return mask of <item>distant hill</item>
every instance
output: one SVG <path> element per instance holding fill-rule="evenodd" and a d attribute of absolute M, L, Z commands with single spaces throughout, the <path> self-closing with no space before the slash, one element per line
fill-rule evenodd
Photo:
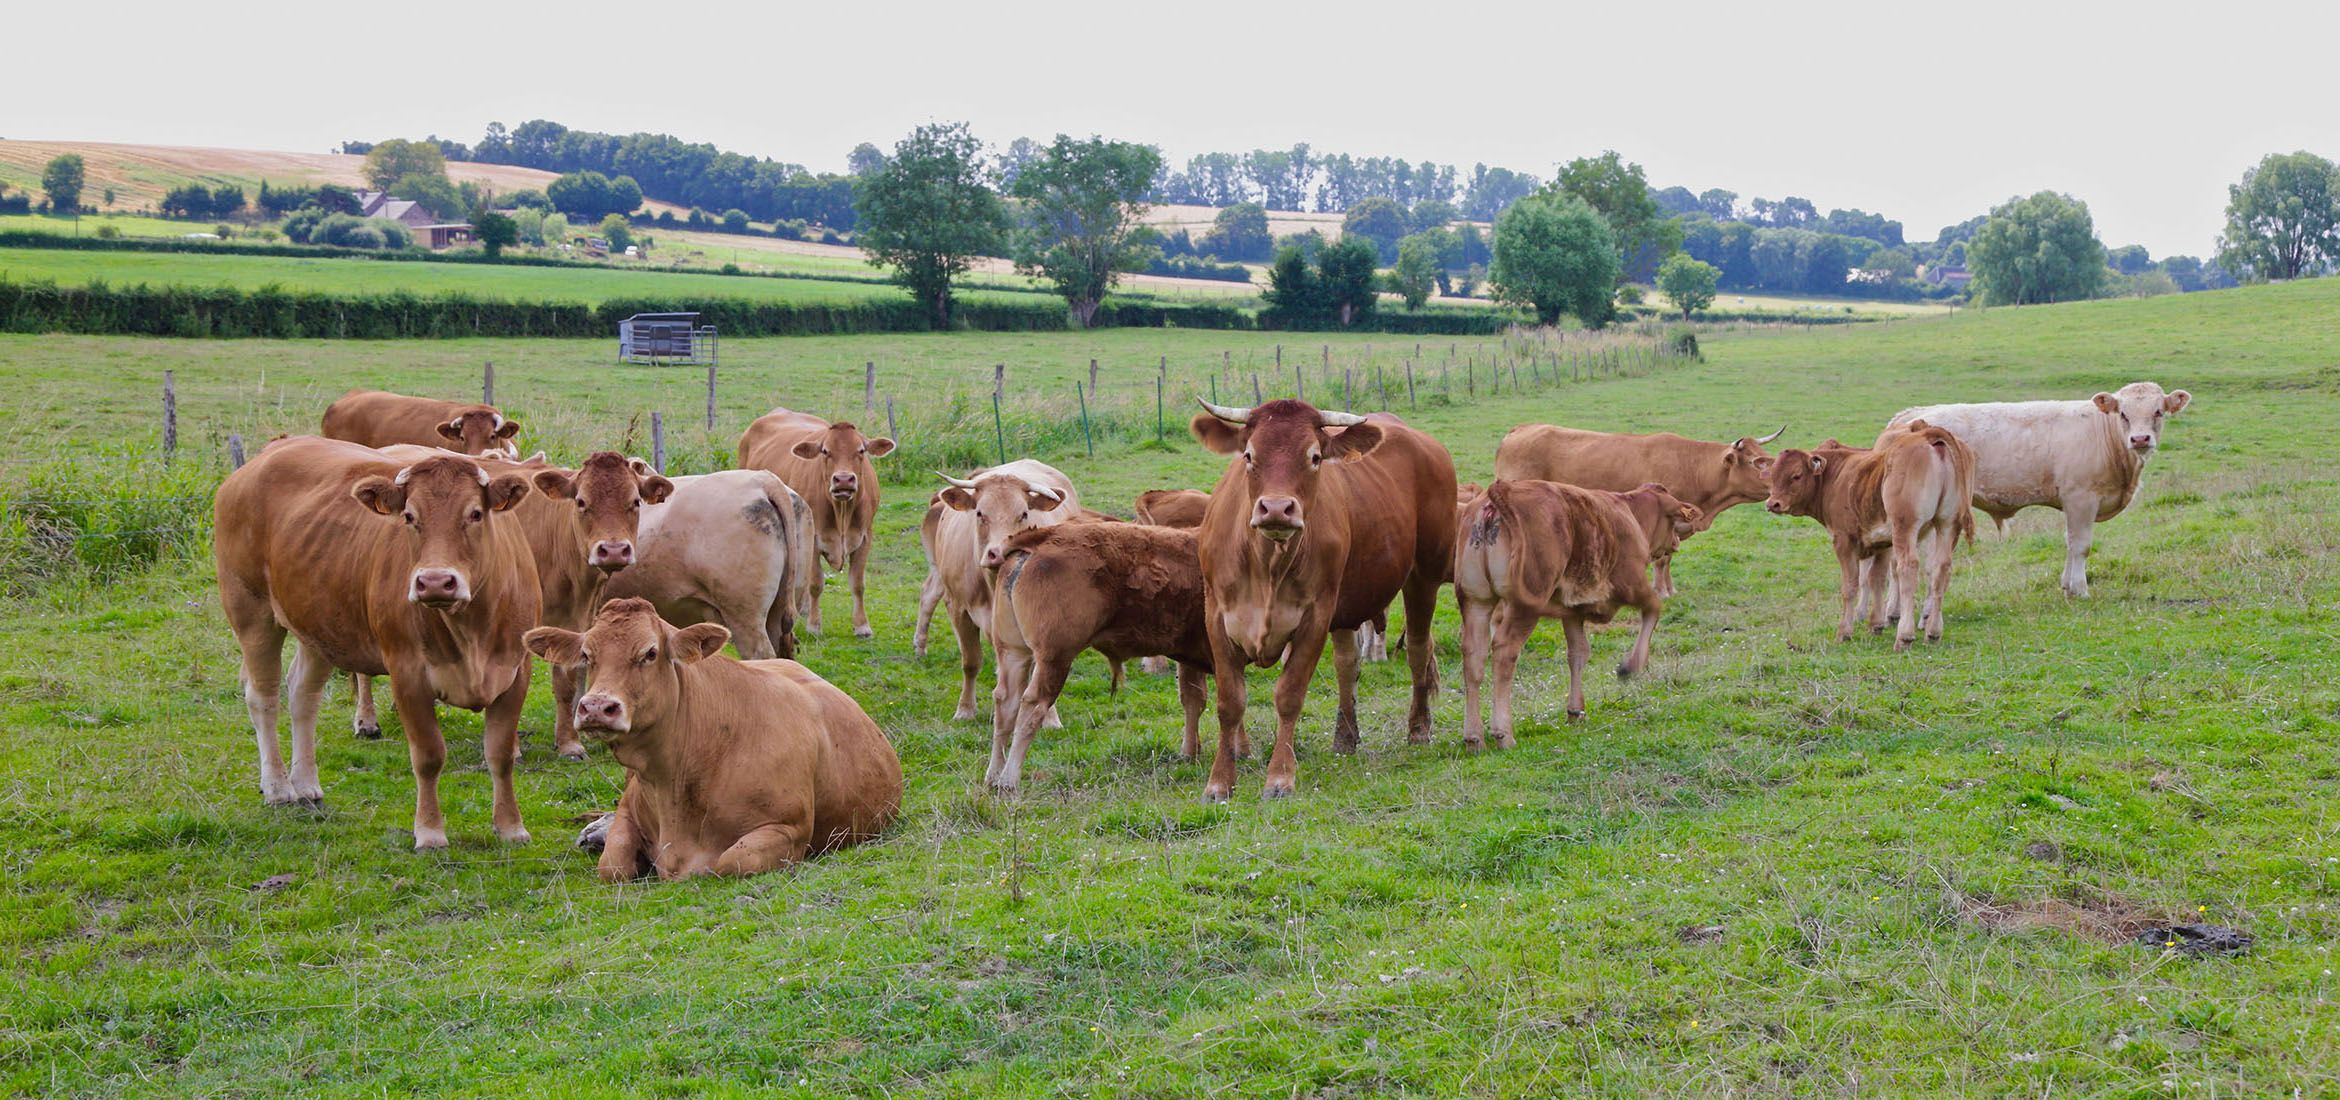
<path fill-rule="evenodd" d="M 104 189 L 116 191 L 115 209 L 154 208 L 170 188 L 193 182 L 240 185 L 253 197 L 263 179 L 273 184 L 362 184 L 363 157 L 351 155 L 112 143 L 0 140 L 0 183 L 38 195 L 41 174 L 48 162 L 60 154 L 77 153 L 84 157 L 86 174 L 84 203 L 101 207 Z M 476 181 L 499 192 L 544 188 L 557 174 L 518 166 L 451 162 L 447 167 L 452 181 Z M 681 217 L 687 209 L 649 200 L 644 207 L 652 212 L 671 211 Z"/>

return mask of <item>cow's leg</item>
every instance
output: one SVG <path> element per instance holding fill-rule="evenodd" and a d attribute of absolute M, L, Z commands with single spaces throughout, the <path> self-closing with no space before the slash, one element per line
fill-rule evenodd
<path fill-rule="evenodd" d="M 259 765 L 259 783 L 265 804 L 283 804 L 297 801 L 283 758 L 278 726 L 281 708 L 285 630 L 276 623 L 263 598 L 250 614 L 239 614 L 239 600 L 223 593 L 242 654 L 242 680 L 247 712 L 255 734 Z"/>
<path fill-rule="evenodd" d="M 822 605 L 827 573 L 826 567 L 827 563 L 817 552 L 812 561 L 803 618 L 810 630 L 816 634 L 821 632 L 823 627 Z"/>
<path fill-rule="evenodd" d="M 1338 704 L 1331 746 L 1336 753 L 1353 754 L 1357 749 L 1359 737 L 1355 708 L 1355 696 L 1360 660 L 1359 630 L 1332 630 L 1329 635 L 1334 651 Z"/>
<path fill-rule="evenodd" d="M 1171 671 L 1172 661 L 1168 658 L 1160 656 L 1149 656 L 1141 658 L 1140 669 L 1144 673 L 1156 675 L 1167 673 Z"/>
<path fill-rule="evenodd" d="M 1057 655 L 1043 661 L 1034 656 L 1021 670 L 1025 684 L 1020 700 L 1021 704 L 1005 764 L 993 785 L 996 790 L 1010 793 L 1019 787 L 1023 763 L 1035 732 L 1041 726 L 1041 717 L 1050 713 L 1069 673 L 1072 661 L 1069 657 Z"/>
<path fill-rule="evenodd" d="M 1211 600 L 1205 596 L 1206 634 L 1211 651 L 1214 672 L 1215 706 L 1219 730 L 1219 740 L 1203 795 L 1206 802 L 1224 802 L 1230 798 L 1237 771 L 1237 755 L 1248 755 L 1248 746 L 1238 749 L 1239 742 L 1248 742 L 1244 729 L 1247 681 L 1244 666 L 1226 635 Z"/>
<path fill-rule="evenodd" d="M 483 713 L 483 753 L 491 780 L 493 828 L 499 838 L 509 843 L 526 843 L 531 839 L 522 822 L 516 798 L 514 773 L 518 752 L 518 724 L 525 705 L 528 689 L 529 665 L 523 661 L 513 683 L 505 692 L 490 703 Z"/>
<path fill-rule="evenodd" d="M 358 738 L 370 740 L 379 739 L 382 735 L 375 702 L 372 677 L 364 673 L 350 672 L 353 701 L 353 731 Z"/>
<path fill-rule="evenodd" d="M 1438 688 L 1437 667 L 1431 634 L 1439 591 L 1443 583 L 1439 572 L 1418 565 L 1402 591 L 1405 620 L 1404 646 L 1412 685 L 1412 694 L 1408 717 L 1408 742 L 1418 744 L 1430 743 L 1433 731 L 1431 708 Z"/>
<path fill-rule="evenodd" d="M 1585 704 L 1583 692 L 1583 674 L 1589 658 L 1589 638 L 1584 620 L 1573 616 L 1563 616 L 1562 622 L 1566 639 L 1567 661 L 1569 668 L 1570 685 L 1566 703 L 1566 715 L 1571 721 L 1580 720 L 1585 716 Z"/>
<path fill-rule="evenodd" d="M 1863 558 L 1863 590 L 1862 601 L 1867 623 L 1872 634 L 1882 633 L 1888 621 L 1899 621 L 1900 591 L 1898 576 L 1888 566 L 1887 559 L 1880 557 Z"/>
<path fill-rule="evenodd" d="M 1178 665 L 1178 685 L 1181 704 L 1184 712 L 1184 725 L 1180 754 L 1183 760 L 1194 760 L 1199 754 L 1199 721 L 1206 702 L 1205 680 L 1208 675 L 1200 667 L 1180 661 Z"/>
<path fill-rule="evenodd" d="M 1296 750 L 1297 726 L 1306 698 L 1306 692 L 1327 643 L 1326 630 L 1319 620 L 1304 625 L 1294 636 L 1286 656 L 1286 662 L 1276 682 L 1274 699 L 1277 716 L 1277 728 L 1262 795 L 1270 798 L 1285 797 L 1295 794 L 1297 761 Z"/>
<path fill-rule="evenodd" d="M 982 666 L 982 632 L 972 616 L 957 608 L 951 608 L 949 613 L 959 649 L 963 688 L 953 718 L 960 721 L 973 720 L 979 717 L 976 698 L 976 683 Z"/>
<path fill-rule="evenodd" d="M 914 657 L 924 658 L 928 651 L 931 625 L 937 606 L 943 601 L 945 593 L 941 573 L 938 567 L 931 564 L 921 589 L 912 645 Z"/>
<path fill-rule="evenodd" d="M 1897 518 L 1894 523 L 1891 556 L 1900 619 L 1896 627 L 1894 648 L 1897 653 L 1906 650 L 1915 638 L 1918 626 L 1916 611 L 1916 595 L 1919 582 L 1918 543 L 1924 536 L 1915 523 L 1906 523 Z"/>
<path fill-rule="evenodd" d="M 2063 505 L 2067 534 L 2066 563 L 2061 577 L 2062 589 L 2070 596 L 2083 599 L 2089 595 L 2087 559 L 2093 541 L 2093 527 L 2098 510 L 2098 502 L 2093 495 L 2073 494 L 2064 498 Z"/>
<path fill-rule="evenodd" d="M 304 804 L 319 805 L 323 799 L 316 761 L 318 712 L 334 671 L 329 663 L 305 645 L 296 645 L 286 692 L 293 745 L 289 779 L 293 800 Z"/>
<path fill-rule="evenodd" d="M 987 783 L 996 788 L 1001 786 L 1000 777 L 1006 770 L 1014 733 L 1021 724 L 1026 688 L 1030 681 L 1029 669 L 1033 659 L 1031 652 L 1000 644 L 994 639 L 995 686 L 992 693 L 994 730 L 992 760 L 986 776 Z"/>
<path fill-rule="evenodd" d="M 731 641 L 741 660 L 763 660 L 779 656 L 769 627 L 769 619 L 762 621 L 744 621 L 719 609 L 713 619 L 730 631 Z"/>
<path fill-rule="evenodd" d="M 1493 666 L 1491 740 L 1494 748 L 1507 749 L 1515 745 L 1515 726 L 1513 713 L 1514 677 L 1518 660 L 1540 619 L 1538 615 L 1523 607 L 1511 606 L 1495 617 L 1491 646 Z"/>
<path fill-rule="evenodd" d="M 601 855 L 597 863 L 597 876 L 605 883 L 627 882 L 640 877 L 652 869 L 641 831 L 635 820 L 634 811 L 627 798 L 621 797 L 618 809 L 609 822 Z"/>
<path fill-rule="evenodd" d="M 1864 582 L 1862 570 L 1863 556 L 1859 549 L 1840 544 L 1837 549 L 1840 565 L 1840 597 L 1842 611 L 1837 638 L 1840 642 L 1851 640 L 1856 619 L 1858 595 Z"/>
<path fill-rule="evenodd" d="M 1670 571 L 1671 554 L 1667 554 L 1656 560 L 1653 564 L 1654 587 L 1657 595 L 1662 598 L 1667 598 L 1676 594 Z"/>
<path fill-rule="evenodd" d="M 554 730 L 556 751 L 561 758 L 569 760 L 582 760 L 586 758 L 586 750 L 575 728 L 574 709 L 579 690 L 580 668 L 553 664 L 550 667 L 555 714 Z M 519 748 L 516 737 L 512 749 L 516 758 Z"/>
<path fill-rule="evenodd" d="M 445 745 L 436 713 L 436 699 L 426 677 L 392 675 L 390 684 L 409 748 L 411 769 L 417 787 L 413 826 L 415 850 L 444 848 L 448 845 L 438 791 L 438 782 L 445 763 Z M 508 753 L 502 766 L 510 768 Z"/>
<path fill-rule="evenodd" d="M 1940 641 L 1944 630 L 1943 605 L 1953 568 L 1958 531 L 1955 522 L 1940 525 L 1934 537 L 1934 552 L 1929 563 L 1931 578 L 1924 624 L 1928 641 Z"/>
<path fill-rule="evenodd" d="M 771 656 L 793 658 L 796 650 L 795 623 L 798 611 L 790 605 L 784 585 L 780 591 L 773 593 L 763 619 L 762 634 Z M 735 630 L 733 643 L 738 644 L 740 634 Z"/>
<path fill-rule="evenodd" d="M 746 833 L 716 857 L 710 871 L 717 876 L 737 877 L 763 873 L 784 868 L 802 861 L 810 851 L 810 807 L 801 820 L 795 822 L 766 824 Z"/>
<path fill-rule="evenodd" d="M 1463 738 L 1466 747 L 1476 750 L 1484 745 L 1484 726 L 1480 699 L 1491 642 L 1491 622 L 1495 605 L 1461 596 L 1458 590 L 1458 600 L 1461 616 L 1461 643 L 1465 706 Z"/>
<path fill-rule="evenodd" d="M 1639 674 L 1646 668 L 1655 629 L 1662 614 L 1662 605 L 1653 599 L 1650 603 L 1638 608 L 1640 615 L 1636 639 L 1627 656 L 1617 669 L 1619 678 L 1630 678 Z"/>
<path fill-rule="evenodd" d="M 852 553 L 849 560 L 850 580 L 853 601 L 854 635 L 860 638 L 870 638 L 875 634 L 869 623 L 865 603 L 865 577 L 867 561 L 870 553 L 872 540 L 865 536 Z"/>
<path fill-rule="evenodd" d="M 1109 693 L 1116 697 L 1125 684 L 1126 674 L 1123 660 L 1116 657 L 1108 657 L 1109 671 Z"/>

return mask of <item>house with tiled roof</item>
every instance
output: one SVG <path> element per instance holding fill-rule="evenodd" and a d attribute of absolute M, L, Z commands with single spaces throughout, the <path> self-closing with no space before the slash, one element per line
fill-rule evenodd
<path fill-rule="evenodd" d="M 387 219 L 405 226 L 412 232 L 416 244 L 436 250 L 472 240 L 472 227 L 466 222 L 439 222 L 431 212 L 415 201 L 390 198 L 385 192 L 360 190 L 356 195 L 362 217 Z"/>

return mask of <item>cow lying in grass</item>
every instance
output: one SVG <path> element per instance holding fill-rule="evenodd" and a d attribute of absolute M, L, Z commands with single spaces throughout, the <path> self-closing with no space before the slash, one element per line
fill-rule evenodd
<path fill-rule="evenodd" d="M 660 619 L 648 601 L 628 598 L 605 603 L 586 633 L 541 626 L 525 634 L 527 649 L 557 665 L 583 666 L 587 689 L 577 702 L 577 726 L 584 734 L 603 740 L 628 773 L 627 785 L 608 827 L 597 872 L 605 882 L 626 881 L 653 870 L 665 879 L 768 872 L 877 835 L 898 813 L 903 791 L 899 758 L 882 732 L 851 698 L 792 660 L 742 662 L 719 653 L 730 632 L 716 623 L 677 628 Z"/>

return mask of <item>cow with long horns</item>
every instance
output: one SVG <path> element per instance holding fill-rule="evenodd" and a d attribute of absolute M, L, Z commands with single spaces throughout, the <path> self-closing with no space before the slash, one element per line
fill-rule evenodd
<path fill-rule="evenodd" d="M 1457 481 L 1451 456 L 1437 441 L 1388 414 L 1361 416 L 1322 410 L 1298 400 L 1277 400 L 1249 409 L 1204 403 L 1190 430 L 1207 449 L 1235 457 L 1215 488 L 1198 535 L 1208 637 L 1215 670 L 1220 741 L 1204 797 L 1220 801 L 1231 795 L 1246 706 L 1245 665 L 1284 665 L 1275 690 L 1277 729 L 1263 792 L 1271 798 L 1294 791 L 1296 726 L 1307 688 L 1329 637 L 1333 643 L 1340 696 L 1332 747 L 1345 754 L 1356 749 L 1357 627 L 1379 615 L 1402 593 L 1413 694 L 1408 721 L 1409 741 L 1428 742 L 1437 673 L 1429 634 L 1438 590 L 1451 574 L 1456 526 Z"/>
<path fill-rule="evenodd" d="M 1784 434 L 1785 427 L 1762 437 L 1742 437 L 1728 443 L 1694 440 L 1671 433 L 1633 434 L 1581 430 L 1540 423 L 1515 427 L 1499 444 L 1495 465 L 1495 478 L 1513 481 L 1538 480 L 1609 492 L 1630 492 L 1649 482 L 1658 484 L 1702 513 L 1695 529 L 1704 532 L 1723 510 L 1765 500 L 1771 490 L 1767 479 L 1774 459 L 1763 448 Z M 1671 596 L 1670 549 L 1653 558 L 1657 596 Z"/>

